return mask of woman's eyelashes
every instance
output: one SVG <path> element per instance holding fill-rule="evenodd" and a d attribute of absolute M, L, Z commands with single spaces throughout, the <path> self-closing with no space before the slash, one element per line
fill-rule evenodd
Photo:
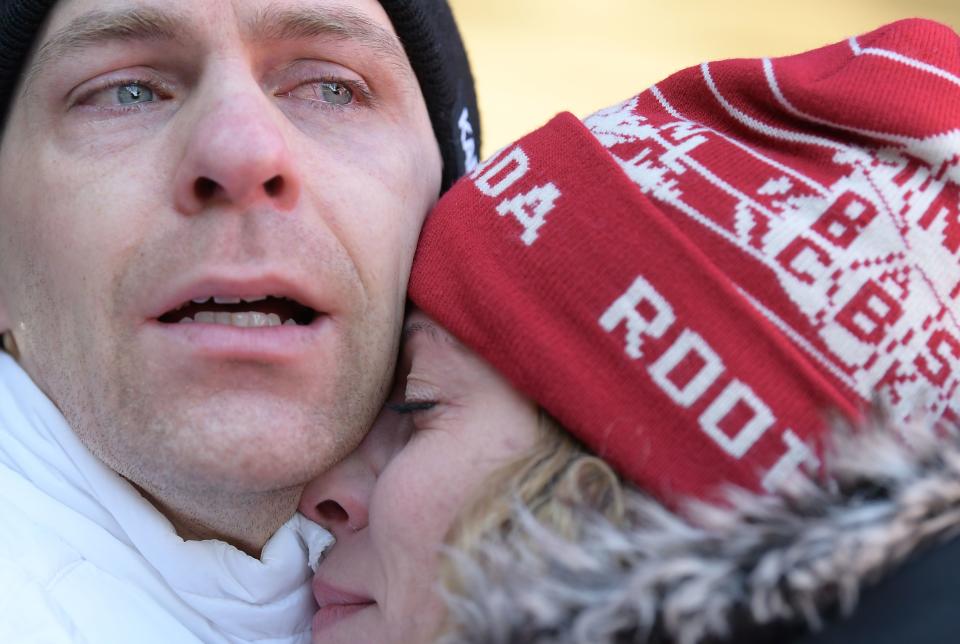
<path fill-rule="evenodd" d="M 414 433 L 427 428 L 430 423 L 430 411 L 434 409 L 437 405 L 437 401 L 424 399 L 406 400 L 399 402 L 389 403 L 385 406 L 396 414 L 400 425 L 405 428 L 404 432 L 408 438 Z"/>
<path fill-rule="evenodd" d="M 396 403 L 390 403 L 386 406 L 394 412 L 405 415 L 409 415 L 418 412 L 427 411 L 432 409 L 437 405 L 437 401 L 429 400 L 413 400 L 409 401 L 404 401 Z"/>

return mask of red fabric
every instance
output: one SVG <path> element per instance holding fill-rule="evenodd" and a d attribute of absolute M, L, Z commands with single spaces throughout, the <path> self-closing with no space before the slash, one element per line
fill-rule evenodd
<path fill-rule="evenodd" d="M 566 113 L 496 155 L 447 193 L 425 225 L 410 284 L 412 301 L 474 349 L 626 476 L 662 497 L 705 496 L 720 483 L 769 489 L 798 467 L 817 467 L 816 447 L 831 413 L 854 420 L 867 401 L 878 395 L 902 419 L 923 405 L 929 413 L 952 420 L 960 411 L 953 394 L 960 381 L 960 332 L 955 301 L 960 292 L 960 96 L 958 37 L 944 25 L 912 19 L 809 53 L 780 59 L 723 61 L 685 70 L 626 103 L 600 112 L 583 123 Z"/>

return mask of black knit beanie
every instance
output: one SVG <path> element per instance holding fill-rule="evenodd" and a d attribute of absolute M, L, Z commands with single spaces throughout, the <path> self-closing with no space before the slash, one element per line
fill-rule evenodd
<path fill-rule="evenodd" d="M 418 79 L 443 159 L 443 192 L 458 178 L 476 165 L 480 142 L 480 123 L 474 84 L 466 52 L 451 10 L 445 0 L 380 0 L 394 26 Z M 0 0 L 0 129 L 4 126 L 22 68 L 46 17 L 56 0 Z"/>

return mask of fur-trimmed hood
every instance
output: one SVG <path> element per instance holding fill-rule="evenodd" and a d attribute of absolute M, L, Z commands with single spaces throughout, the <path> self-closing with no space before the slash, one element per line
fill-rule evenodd
<path fill-rule="evenodd" d="M 788 641 L 770 633 L 816 631 L 830 615 L 850 615 L 864 590 L 929 546 L 949 540 L 960 532 L 960 435 L 920 423 L 894 429 L 880 420 L 860 431 L 837 431 L 823 469 L 830 474 L 820 481 L 798 476 L 776 495 L 758 496 L 732 490 L 726 505 L 693 504 L 677 513 L 638 493 L 628 500 L 634 527 L 625 531 L 596 516 L 583 516 L 588 526 L 583 539 L 573 544 L 551 535 L 520 509 L 515 517 L 523 526 L 522 537 L 485 545 L 483 563 L 460 560 L 465 586 L 464 596 L 448 598 L 457 631 L 441 640 L 446 644 L 669 642 L 681 643 L 765 641 L 742 633 L 768 632 L 767 641 Z"/>

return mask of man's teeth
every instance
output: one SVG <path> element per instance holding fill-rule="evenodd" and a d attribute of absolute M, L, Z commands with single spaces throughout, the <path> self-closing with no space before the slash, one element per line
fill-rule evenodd
<path fill-rule="evenodd" d="M 268 296 L 262 296 L 238 297 L 223 297 L 217 296 L 202 298 L 196 298 L 192 300 L 193 303 L 198 304 L 205 304 L 213 300 L 214 303 L 219 304 L 240 304 L 241 302 L 248 303 L 253 303 L 266 300 Z"/>
<path fill-rule="evenodd" d="M 200 311 L 193 318 L 185 317 L 178 322 L 182 324 L 197 323 L 224 325 L 246 328 L 256 328 L 284 326 L 298 326 L 297 322 L 293 319 L 289 319 L 283 322 L 279 315 L 273 313 L 267 314 L 255 311 L 234 313 L 224 312 Z"/>

